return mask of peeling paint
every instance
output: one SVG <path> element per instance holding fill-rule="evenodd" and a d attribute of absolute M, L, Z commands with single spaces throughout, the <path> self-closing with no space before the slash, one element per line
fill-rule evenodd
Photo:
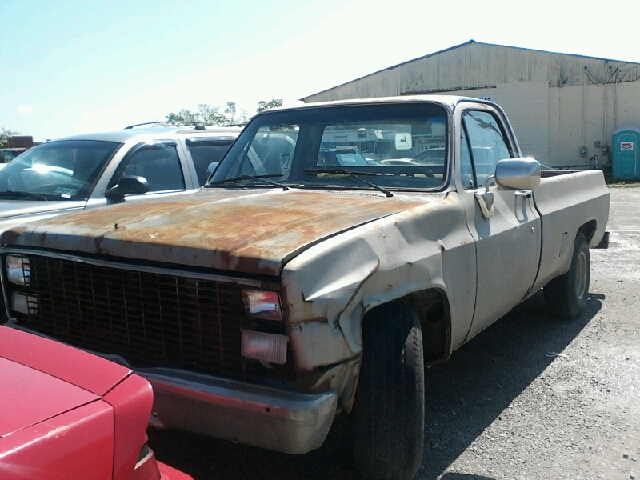
<path fill-rule="evenodd" d="M 346 193 L 325 193 L 294 190 L 282 191 L 243 192 L 209 189 L 190 196 L 176 197 L 163 201 L 124 205 L 115 208 L 90 210 L 38 223 L 29 229 L 22 227 L 5 232 L 3 238 L 4 244 L 23 245 L 36 245 L 47 248 L 146 260 L 251 273 L 278 275 L 284 263 L 311 245 L 327 237 L 356 226 L 419 204 L 412 198 L 363 197 Z"/>

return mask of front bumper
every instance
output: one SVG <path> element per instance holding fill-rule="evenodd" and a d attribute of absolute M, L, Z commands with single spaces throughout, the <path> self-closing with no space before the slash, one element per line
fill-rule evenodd
<path fill-rule="evenodd" d="M 314 394 L 301 393 L 286 389 L 253 385 L 239 381 L 226 379 L 180 370 L 164 368 L 134 369 L 122 356 L 90 351 L 92 353 L 132 369 L 137 374 L 147 379 L 153 385 L 154 401 L 150 424 L 154 427 L 185 430 L 231 441 L 291 454 L 303 454 L 322 446 L 337 411 L 337 394 L 333 391 Z M 54 340 L 56 339 L 22 327 L 10 320 L 6 326 Z"/>
<path fill-rule="evenodd" d="M 145 378 L 152 384 L 155 396 L 151 422 L 151 426 L 186 430 L 236 442 L 291 454 L 303 454 L 321 446 L 327 434 L 337 410 L 337 394 L 332 391 L 319 394 L 308 394 L 275 388 L 250 385 L 242 382 L 217 378 L 188 372 L 154 368 L 147 370 L 143 369 L 134 371 Z"/>

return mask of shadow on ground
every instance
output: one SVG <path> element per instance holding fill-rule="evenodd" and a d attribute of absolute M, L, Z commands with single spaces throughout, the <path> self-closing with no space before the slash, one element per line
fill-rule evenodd
<path fill-rule="evenodd" d="M 600 309 L 603 295 L 591 294 L 585 314 L 581 318 L 568 322 L 553 320 L 546 315 L 542 295 L 538 292 L 460 349 L 444 364 L 430 368 L 426 375 L 426 419 L 424 461 L 416 478 L 423 480 L 493 480 L 481 475 L 446 472 L 447 467 L 483 432 L 520 393 L 554 361 L 555 354 L 561 352 L 580 332 Z M 149 442 L 159 459 L 190 474 L 197 480 L 220 479 L 274 480 L 279 479 L 333 479 L 354 480 L 359 478 L 351 463 L 349 447 L 337 450 L 321 448 L 303 456 L 292 456 L 231 443 L 184 432 L 167 431 L 157 432 L 151 431 Z"/>

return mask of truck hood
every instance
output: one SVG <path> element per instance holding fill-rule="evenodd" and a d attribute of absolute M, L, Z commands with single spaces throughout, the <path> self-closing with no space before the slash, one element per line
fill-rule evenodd
<path fill-rule="evenodd" d="M 11 219 L 18 217 L 25 217 L 26 222 L 29 216 L 35 216 L 43 214 L 58 212 L 81 208 L 85 207 L 86 201 L 41 201 L 19 200 L 0 200 L 0 221 Z"/>
<path fill-rule="evenodd" d="M 66 215 L 5 231 L 1 238 L 4 245 L 29 246 L 91 254 L 96 254 L 256 274 L 279 275 L 284 264 L 291 258 L 322 239 L 385 216 L 424 204 L 429 199 L 397 196 L 389 198 L 373 192 L 354 191 L 256 190 L 212 189 L 201 190 L 192 195 L 145 203 L 114 206 Z"/>

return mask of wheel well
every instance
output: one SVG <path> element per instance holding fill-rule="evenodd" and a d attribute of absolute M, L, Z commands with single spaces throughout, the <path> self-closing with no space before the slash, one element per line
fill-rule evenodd
<path fill-rule="evenodd" d="M 450 313 L 448 300 L 445 293 L 439 289 L 434 288 L 409 294 L 405 299 L 410 303 L 417 315 L 420 321 L 422 329 L 425 363 L 430 363 L 439 362 L 447 360 L 450 355 L 451 334 Z"/>
<path fill-rule="evenodd" d="M 444 291 L 434 288 L 425 290 L 414 292 L 396 300 L 410 304 L 418 317 L 421 325 L 423 341 L 424 359 L 426 364 L 445 362 L 449 358 L 451 351 L 451 327 L 449 303 Z M 362 328 L 366 328 L 368 311 L 363 320 Z"/>
<path fill-rule="evenodd" d="M 586 238 L 588 243 L 590 243 L 595 233 L 597 227 L 597 223 L 596 220 L 592 220 L 584 224 L 579 228 L 578 232 L 584 234 Z"/>

